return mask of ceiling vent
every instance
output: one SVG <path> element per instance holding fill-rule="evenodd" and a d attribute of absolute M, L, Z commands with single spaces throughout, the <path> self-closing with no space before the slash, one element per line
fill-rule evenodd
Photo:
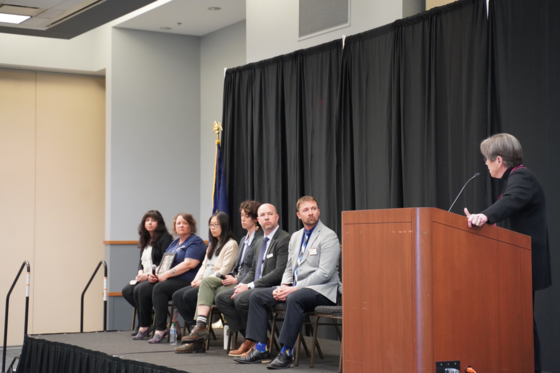
<path fill-rule="evenodd" d="M 338 29 L 350 26 L 350 0 L 299 0 L 299 40 L 305 39 Z"/>
<path fill-rule="evenodd" d="M 32 17 L 37 15 L 44 11 L 44 9 L 39 8 L 22 6 L 14 5 L 10 5 L 2 4 L 4 5 L 0 5 L 0 13 L 15 15 L 27 16 Z"/>
<path fill-rule="evenodd" d="M 24 6 L 8 3 L 12 0 L 5 0 L 3 5 L 0 5 L 0 13 L 4 13 L 8 14 L 26 16 L 31 18 L 11 27 L 23 29 L 46 30 L 63 22 L 81 13 L 106 1 L 107 0 L 64 0 L 54 1 L 26 0 L 25 3 L 29 6 Z"/>

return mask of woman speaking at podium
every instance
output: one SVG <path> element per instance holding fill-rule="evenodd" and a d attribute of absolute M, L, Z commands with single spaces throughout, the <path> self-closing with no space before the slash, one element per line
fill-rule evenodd
<path fill-rule="evenodd" d="M 504 133 L 491 136 L 481 143 L 480 148 L 491 177 L 503 180 L 505 184 L 497 201 L 487 209 L 478 214 L 471 214 L 465 207 L 465 213 L 468 219 L 467 223 L 469 227 L 504 222 L 506 227 L 514 231 L 531 237 L 532 255 L 532 270 L 533 302 L 534 306 L 534 292 L 549 287 L 551 283 L 550 255 L 549 248 L 546 215 L 546 204 L 543 188 L 534 174 L 522 164 L 523 152 L 520 143 L 514 136 Z M 535 371 L 540 373 L 540 345 L 535 322 L 534 324 L 535 362 Z"/>

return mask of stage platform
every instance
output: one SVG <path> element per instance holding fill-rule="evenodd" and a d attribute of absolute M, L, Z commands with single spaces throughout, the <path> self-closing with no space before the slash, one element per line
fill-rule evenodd
<path fill-rule="evenodd" d="M 90 366 L 104 364 L 104 369 L 99 371 L 122 372 L 187 372 L 196 373 L 219 372 L 231 373 L 260 372 L 269 371 L 264 364 L 238 364 L 229 357 L 223 347 L 223 329 L 216 329 L 217 340 L 211 340 L 210 348 L 206 353 L 188 354 L 174 354 L 173 347 L 167 343 L 150 345 L 145 341 L 133 341 L 129 332 L 109 332 L 33 335 L 26 337 L 18 372 L 51 372 L 94 371 L 93 368 L 84 369 L 84 364 Z M 316 352 L 315 357 L 315 368 L 309 368 L 310 358 L 306 356 L 302 347 L 299 366 L 292 367 L 289 371 L 309 371 L 314 373 L 329 372 L 337 372 L 339 364 L 340 341 L 318 339 L 325 358 L 321 360 Z M 312 337 L 305 337 L 307 344 L 311 348 Z M 55 370 L 53 364 L 67 365 L 64 367 L 60 366 Z M 45 365 L 50 365 L 50 369 L 43 369 Z M 67 366 L 74 363 L 74 369 Z M 81 364 L 78 371 L 75 364 Z"/>

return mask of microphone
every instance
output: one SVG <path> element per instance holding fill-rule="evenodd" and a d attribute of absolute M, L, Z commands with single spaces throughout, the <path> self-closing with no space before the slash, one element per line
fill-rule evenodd
<path fill-rule="evenodd" d="M 156 271 L 157 267 L 156 265 L 152 265 L 152 275 L 155 276 L 156 276 Z"/>
<path fill-rule="evenodd" d="M 461 190 L 453 202 L 451 206 L 448 211 L 449 213 L 450 211 L 465 188 L 470 181 L 479 176 L 480 176 L 480 172 L 479 174 L 478 172 L 473 176 L 466 182 Z"/>

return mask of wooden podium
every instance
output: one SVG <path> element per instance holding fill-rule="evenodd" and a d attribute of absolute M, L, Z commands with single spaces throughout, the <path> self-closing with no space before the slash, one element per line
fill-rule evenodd
<path fill-rule="evenodd" d="M 436 373 L 436 361 L 460 361 L 462 373 L 469 364 L 479 373 L 511 372 L 520 373 L 534 373 L 530 237 L 490 225 L 468 229 L 466 217 L 433 208 L 407 208 L 403 209 L 348 211 L 342 212 L 343 301 L 343 371 L 348 373 L 369 372 L 392 373 Z"/>

